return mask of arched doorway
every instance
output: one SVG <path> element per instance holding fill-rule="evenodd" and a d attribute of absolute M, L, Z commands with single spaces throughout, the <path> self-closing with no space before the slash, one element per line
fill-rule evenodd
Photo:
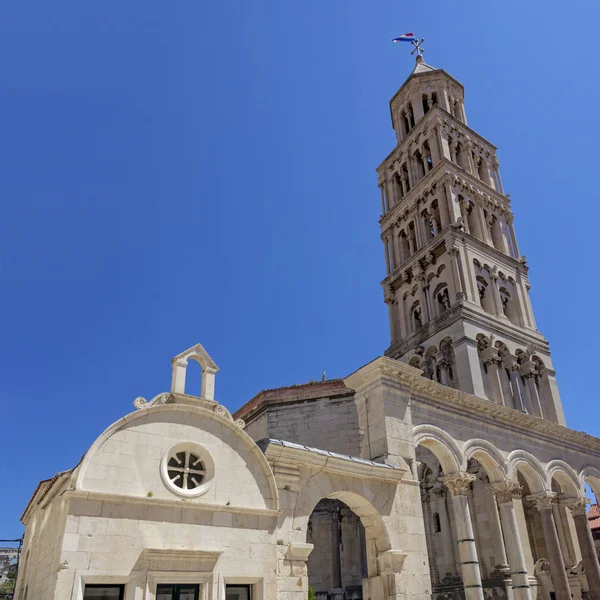
<path fill-rule="evenodd" d="M 368 576 L 365 529 L 359 517 L 342 500 L 323 498 L 315 507 L 308 521 L 307 541 L 315 546 L 307 561 L 309 586 L 314 592 L 316 600 L 362 600 L 362 583 Z"/>

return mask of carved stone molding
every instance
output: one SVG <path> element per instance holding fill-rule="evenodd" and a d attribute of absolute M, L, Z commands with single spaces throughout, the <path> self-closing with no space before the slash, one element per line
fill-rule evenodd
<path fill-rule="evenodd" d="M 467 494 L 471 484 L 476 478 L 476 476 L 465 472 L 459 472 L 439 478 L 439 479 L 448 489 L 452 496 L 468 495 Z"/>
<path fill-rule="evenodd" d="M 586 516 L 586 509 L 587 505 L 591 503 L 591 499 L 582 496 L 575 498 L 566 498 L 559 503 L 569 508 L 574 516 Z"/>
<path fill-rule="evenodd" d="M 510 480 L 506 480 L 490 485 L 490 488 L 494 494 L 498 503 L 500 504 L 512 502 L 513 499 L 520 499 L 522 496 L 523 490 L 522 486 L 517 483 Z"/>
<path fill-rule="evenodd" d="M 527 496 L 527 500 L 533 502 L 537 510 L 546 510 L 551 509 L 556 502 L 557 498 L 557 493 L 553 492 L 543 492 L 541 493 Z"/>
<path fill-rule="evenodd" d="M 148 408 L 154 406 L 173 403 L 173 399 L 171 393 L 161 393 L 156 396 L 149 401 L 142 397 L 137 397 L 133 402 L 134 407 L 139 410 L 144 408 Z"/>

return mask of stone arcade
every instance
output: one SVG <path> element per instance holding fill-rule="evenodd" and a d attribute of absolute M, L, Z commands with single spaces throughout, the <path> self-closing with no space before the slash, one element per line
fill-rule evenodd
<path fill-rule="evenodd" d="M 232 415 L 214 399 L 216 365 L 200 344 L 172 359 L 172 391 L 134 402 L 136 409 L 102 433 L 75 468 L 40 483 L 23 515 L 26 530 L 16 600 L 307 600 L 310 585 L 321 600 L 460 599 L 555 600 L 600 600 L 600 569 L 586 515 L 585 483 L 600 494 L 600 440 L 566 428 L 548 343 L 536 328 L 529 296 L 528 267 L 517 246 L 509 197 L 503 193 L 495 147 L 467 126 L 462 85 L 442 70 L 433 69 L 419 56 L 414 70 L 389 104 L 398 144 L 378 169 L 382 200 L 381 225 L 387 275 L 383 282 L 391 329 L 391 345 L 384 355 L 342 379 L 263 391 Z M 200 396 L 185 395 L 186 368 L 191 359 L 203 367 Z"/>

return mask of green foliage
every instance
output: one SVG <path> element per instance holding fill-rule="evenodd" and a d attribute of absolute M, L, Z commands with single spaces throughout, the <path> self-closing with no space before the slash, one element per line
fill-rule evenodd
<path fill-rule="evenodd" d="M 308 600 L 315 600 L 315 593 L 313 588 L 311 587 L 309 587 L 308 594 Z"/>

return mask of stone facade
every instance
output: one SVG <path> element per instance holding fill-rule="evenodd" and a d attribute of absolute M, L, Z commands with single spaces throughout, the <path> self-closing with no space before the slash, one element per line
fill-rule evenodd
<path fill-rule="evenodd" d="M 109 427 L 92 445 L 78 466 L 40 484 L 25 511 L 24 559 L 16 591 L 18 600 L 262 600 L 307 600 L 310 586 L 319 600 L 463 599 L 472 600 L 600 600 L 600 569 L 586 513 L 585 483 L 600 493 L 600 440 L 566 427 L 548 344 L 536 328 L 528 292 L 527 266 L 517 247 L 509 196 L 503 193 L 495 147 L 467 126 L 462 85 L 443 71 L 432 68 L 419 55 L 414 71 L 390 103 L 398 145 L 377 170 L 383 199 L 381 223 L 387 272 L 383 285 L 390 320 L 391 344 L 385 354 L 344 378 L 260 392 L 233 415 L 214 399 L 217 367 L 200 344 L 173 358 L 171 391 L 133 401 L 136 410 Z M 186 369 L 191 359 L 202 366 L 202 389 L 198 397 L 184 394 Z"/>

